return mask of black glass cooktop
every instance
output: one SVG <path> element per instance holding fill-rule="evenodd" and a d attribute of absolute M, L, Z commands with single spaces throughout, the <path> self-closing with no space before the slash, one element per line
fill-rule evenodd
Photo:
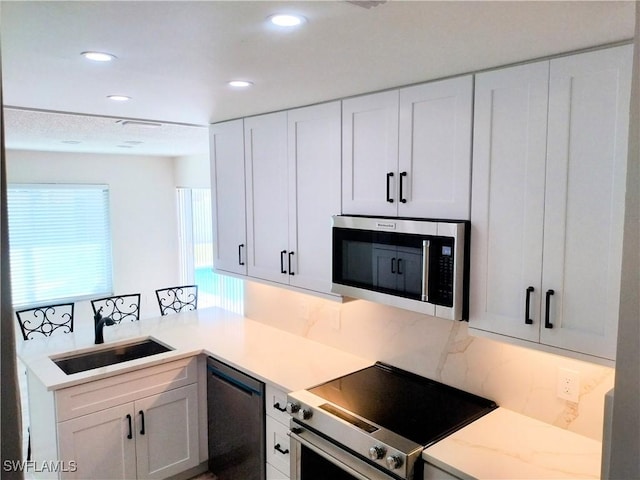
<path fill-rule="evenodd" d="M 312 393 L 342 408 L 423 446 L 427 446 L 496 408 L 496 404 L 489 400 L 391 366 L 378 362 L 373 366 L 333 380 L 309 389 Z"/>

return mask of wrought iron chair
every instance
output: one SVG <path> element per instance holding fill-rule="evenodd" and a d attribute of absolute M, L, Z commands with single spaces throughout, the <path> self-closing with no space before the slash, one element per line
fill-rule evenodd
<path fill-rule="evenodd" d="M 182 311 L 195 310 L 197 309 L 197 305 L 198 285 L 187 285 L 183 286 L 170 287 L 156 290 L 156 294 L 161 314 L 164 316 L 173 313 L 177 313 Z"/>
<path fill-rule="evenodd" d="M 16 311 L 16 314 L 20 325 L 24 340 L 28 340 L 33 338 L 38 335 L 49 336 L 58 331 L 66 333 L 73 333 L 73 325 L 74 303 L 65 303 L 61 304 L 43 306 Z"/>
<path fill-rule="evenodd" d="M 117 324 L 123 320 L 138 321 L 140 314 L 140 300 L 141 294 L 130 294 L 113 296 L 92 300 L 91 303 L 95 316 L 100 312 L 103 317 L 109 317 Z"/>

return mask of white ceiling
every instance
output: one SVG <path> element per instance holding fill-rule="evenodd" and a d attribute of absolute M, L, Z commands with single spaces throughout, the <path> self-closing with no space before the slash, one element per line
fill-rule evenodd
<path fill-rule="evenodd" d="M 633 1 L 510 2 L 406 1 L 391 0 L 369 9 L 343 1 L 92 1 L 3 1 L 0 6 L 3 89 L 7 148 L 164 155 L 177 156 L 207 151 L 206 126 L 212 122 L 287 108 L 444 77 L 629 39 L 633 36 L 635 8 Z M 268 25 L 266 18 L 275 12 L 295 12 L 307 17 L 306 25 L 284 32 Z M 109 64 L 89 63 L 79 55 L 86 50 L 108 51 L 118 58 Z M 122 127 L 117 119 L 143 119 L 164 123 L 159 128 Z M 243 91 L 228 87 L 226 81 L 237 78 L 251 80 L 255 86 Z M 109 94 L 129 95 L 133 99 L 125 104 L 106 100 Z"/>

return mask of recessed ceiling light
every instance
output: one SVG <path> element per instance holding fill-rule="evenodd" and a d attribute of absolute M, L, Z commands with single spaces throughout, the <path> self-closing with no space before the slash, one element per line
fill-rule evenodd
<path fill-rule="evenodd" d="M 234 81 L 229 81 L 228 84 L 233 87 L 240 88 L 245 88 L 253 85 L 253 83 L 249 81 L 239 80 L 232 80 Z"/>
<path fill-rule="evenodd" d="M 277 14 L 270 17 L 269 18 L 272 24 L 281 27 L 294 27 L 300 25 L 306 21 L 305 17 L 299 15 L 287 14 Z"/>
<path fill-rule="evenodd" d="M 131 97 L 120 95 L 110 95 L 106 98 L 109 98 L 110 100 L 122 102 L 128 101 L 132 98 Z"/>
<path fill-rule="evenodd" d="M 104 52 L 87 51 L 80 54 L 86 58 L 86 59 L 98 62 L 108 62 L 113 60 L 117 57 L 114 55 Z"/>

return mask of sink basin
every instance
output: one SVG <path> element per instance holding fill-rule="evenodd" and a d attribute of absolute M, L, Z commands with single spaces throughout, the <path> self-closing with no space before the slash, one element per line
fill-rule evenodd
<path fill-rule="evenodd" d="M 53 362 L 64 372 L 68 375 L 101 367 L 111 365 L 171 351 L 172 349 L 150 338 L 132 343 L 124 344 L 78 354 L 73 354 L 62 357 L 52 358 Z"/>

